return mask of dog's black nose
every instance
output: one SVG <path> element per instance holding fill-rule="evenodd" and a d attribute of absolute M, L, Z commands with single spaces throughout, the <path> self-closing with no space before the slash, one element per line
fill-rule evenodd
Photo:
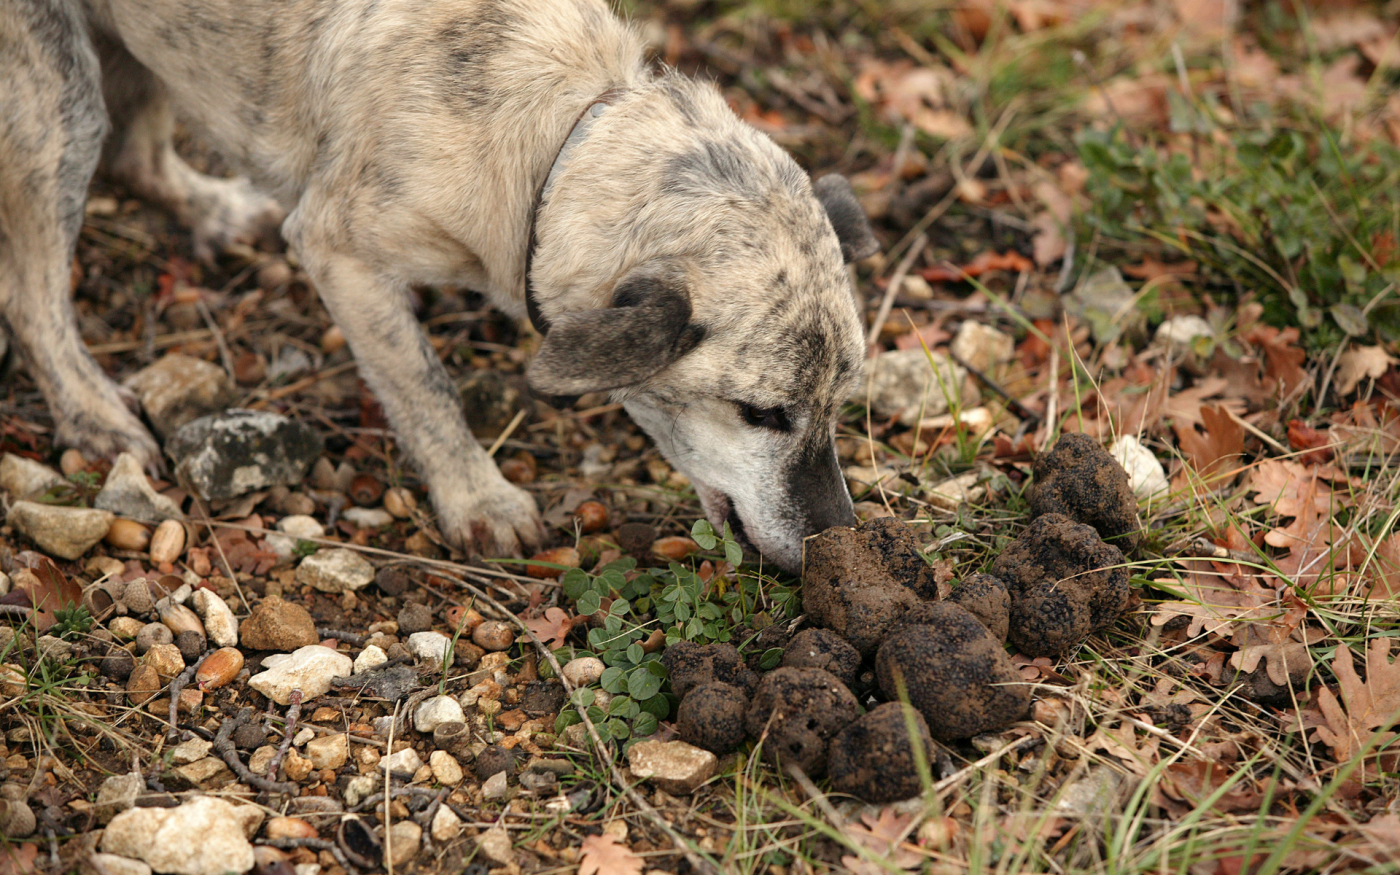
<path fill-rule="evenodd" d="M 829 440 L 814 445 L 800 456 L 788 476 L 789 498 L 792 506 L 800 508 L 806 521 L 805 529 L 807 534 L 815 534 L 835 526 L 854 526 L 856 522 L 851 499 L 839 466 L 833 443 Z"/>

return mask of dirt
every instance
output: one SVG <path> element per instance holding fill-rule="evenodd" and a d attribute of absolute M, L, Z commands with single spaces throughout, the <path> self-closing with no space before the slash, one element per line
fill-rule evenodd
<path fill-rule="evenodd" d="M 1137 501 L 1125 469 L 1092 436 L 1070 432 L 1060 438 L 1050 452 L 1037 457 L 1034 467 L 1034 482 L 1028 496 L 1033 515 L 1060 514 L 1095 528 L 1101 537 L 1126 553 L 1138 547 L 1141 536 L 1141 526 L 1137 511 Z"/>
<path fill-rule="evenodd" d="M 834 790 L 850 794 L 870 803 L 886 803 L 914 797 L 921 791 L 921 781 L 916 756 L 920 756 L 926 765 L 931 764 L 934 744 L 924 717 L 915 709 L 907 714 L 899 702 L 888 702 L 874 708 L 840 731 L 830 742 L 828 757 L 828 773 Z M 917 743 L 911 743 L 909 724 L 914 726 Z"/>

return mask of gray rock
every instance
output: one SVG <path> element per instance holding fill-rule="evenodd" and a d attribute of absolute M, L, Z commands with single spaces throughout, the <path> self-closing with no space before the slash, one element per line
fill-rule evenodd
<path fill-rule="evenodd" d="M 117 457 L 102 489 L 92 502 L 96 508 L 110 511 L 119 516 L 150 522 L 157 522 L 169 519 L 184 521 L 186 517 L 175 502 L 154 490 L 135 456 L 128 453 L 120 453 Z"/>
<path fill-rule="evenodd" d="M 246 872 L 254 866 L 253 848 L 244 834 L 242 823 L 233 806 L 223 800 L 210 797 L 196 797 L 175 808 L 133 808 L 116 815 L 103 833 L 100 845 L 102 851 L 141 860 L 158 872 L 174 875 L 224 875 L 229 872 Z"/>
<path fill-rule="evenodd" d="M 21 500 L 67 482 L 59 473 L 37 462 L 14 454 L 7 453 L 0 456 L 0 491 L 8 492 L 13 500 Z"/>
<path fill-rule="evenodd" d="M 1144 311 L 1137 304 L 1137 296 L 1132 287 L 1128 285 L 1117 267 L 1108 266 L 1083 279 L 1071 293 L 1061 298 L 1065 311 L 1083 323 L 1088 323 L 1096 342 L 1106 344 L 1128 332 L 1137 332 L 1145 323 Z"/>
<path fill-rule="evenodd" d="M 323 694 L 330 689 L 332 678 L 350 676 L 354 664 L 349 657 L 318 644 L 301 647 L 269 669 L 254 676 L 249 680 L 249 685 L 262 694 L 284 706 L 289 704 L 292 689 L 301 689 L 304 702 Z"/>
<path fill-rule="evenodd" d="M 104 510 L 57 506 L 19 500 L 12 505 L 7 517 L 7 523 L 34 541 L 45 553 L 69 560 L 77 560 L 106 535 L 114 519 L 114 514 Z"/>
<path fill-rule="evenodd" d="M 186 477 L 197 492 L 206 499 L 227 499 L 254 490 L 280 485 L 292 485 L 300 482 L 311 464 L 321 453 L 323 443 L 320 434 L 304 424 L 276 413 L 236 409 L 190 421 L 177 431 L 167 444 L 166 451 L 176 465 L 177 472 Z"/>
<path fill-rule="evenodd" d="M 941 353 L 927 353 L 921 348 L 885 352 L 866 363 L 866 379 L 850 399 L 853 403 L 866 404 L 880 417 L 897 416 L 904 425 L 912 425 L 922 417 L 936 416 L 948 411 L 951 402 L 972 401 L 963 397 L 966 370 Z"/>
<path fill-rule="evenodd" d="M 421 703 L 414 712 L 414 727 L 420 733 L 430 734 L 442 723 L 458 723 L 466 721 L 463 709 L 452 696 L 444 695 L 430 698 Z"/>
<path fill-rule="evenodd" d="M 177 354 L 169 354 L 127 379 L 124 385 L 136 393 L 155 431 L 162 437 L 167 439 L 186 423 L 224 409 L 235 399 L 236 390 L 232 382 L 221 368 L 201 359 Z"/>
<path fill-rule="evenodd" d="M 298 583 L 308 585 L 323 592 L 336 593 L 358 590 L 374 581 L 374 567 L 355 551 L 345 548 L 323 548 L 303 560 L 297 569 L 295 578 Z"/>
<path fill-rule="evenodd" d="M 108 777 L 99 787 L 95 805 L 95 813 L 99 824 L 106 824 L 117 814 L 134 806 L 137 798 L 146 786 L 141 775 L 132 773 Z"/>

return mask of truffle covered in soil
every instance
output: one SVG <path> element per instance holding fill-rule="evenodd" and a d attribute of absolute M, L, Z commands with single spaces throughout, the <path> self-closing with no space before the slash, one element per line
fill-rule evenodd
<path fill-rule="evenodd" d="M 776 765 L 798 765 L 808 776 L 819 777 L 825 772 L 828 743 L 833 736 L 856 718 L 860 710 L 854 695 L 830 673 L 820 669 L 780 667 L 764 675 L 757 688 L 746 716 L 746 727 L 751 737 L 760 738 L 767 734 L 763 747 L 765 757 Z"/>
<path fill-rule="evenodd" d="M 1139 543 L 1141 526 L 1137 514 L 1137 503 L 1126 471 L 1096 440 L 1086 434 L 1070 433 L 1062 436 L 1051 451 L 1037 458 L 1034 467 L 1034 482 L 1029 494 L 1030 509 L 1034 515 L 1060 514 L 1095 528 L 1102 537 L 1126 552 L 1135 548 Z"/>
<path fill-rule="evenodd" d="M 921 600 L 937 598 L 937 585 L 932 570 L 918 551 L 916 536 L 902 521 L 888 518 L 870 521 L 855 529 L 840 527 L 830 528 L 807 542 L 802 604 L 815 623 L 835 631 L 864 655 L 873 653 L 891 623 Z"/>
<path fill-rule="evenodd" d="M 998 640 L 1005 642 L 1008 632 L 1010 597 L 1006 583 L 998 578 L 988 574 L 977 573 L 966 577 L 952 589 L 948 600 L 961 606 L 978 619 Z"/>
<path fill-rule="evenodd" d="M 893 629 L 877 653 L 876 670 L 881 691 L 892 700 L 899 699 L 902 691 L 925 718 L 932 737 L 941 740 L 961 739 L 1006 726 L 1024 717 L 1029 705 L 1031 694 L 1003 648 L 977 618 L 955 603 L 924 603 Z"/>
<path fill-rule="evenodd" d="M 921 789 L 919 773 L 916 767 L 915 745 L 911 743 L 909 728 L 912 721 L 925 764 L 931 762 L 933 743 L 924 717 L 914 709 L 906 720 L 901 702 L 890 702 L 878 706 L 843 729 L 830 742 L 828 754 L 828 773 L 835 790 L 853 795 L 869 803 L 885 803 L 910 798 L 919 794 Z"/>
<path fill-rule="evenodd" d="M 1008 638 L 1023 654 L 1030 656 L 1059 656 L 1072 650 L 1093 632 L 1113 625 L 1130 605 L 1129 577 L 1121 550 L 1104 542 L 1093 528 L 1058 514 L 1047 514 L 1034 519 L 1024 532 L 993 561 L 992 574 L 1008 583 L 1012 602 Z"/>
<path fill-rule="evenodd" d="M 850 689 L 854 684 L 861 661 L 860 653 L 847 641 L 828 629 L 809 628 L 796 635 L 788 645 L 783 654 L 781 665 L 786 667 L 823 669 L 829 672 Z"/>
<path fill-rule="evenodd" d="M 702 685 L 717 682 L 737 686 L 750 695 L 758 682 L 757 674 L 750 669 L 733 645 L 724 643 L 702 645 L 683 641 L 667 647 L 661 661 L 668 671 L 673 692 L 683 700 L 692 689 Z"/>
<path fill-rule="evenodd" d="M 722 683 L 709 683 L 693 688 L 678 707 L 677 725 L 680 738 L 685 742 L 721 755 L 741 745 L 746 738 L 745 717 L 749 701 L 743 690 L 733 685 Z"/>

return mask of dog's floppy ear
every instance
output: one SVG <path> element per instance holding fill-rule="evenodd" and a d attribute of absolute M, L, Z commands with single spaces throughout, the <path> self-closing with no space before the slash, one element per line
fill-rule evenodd
<path fill-rule="evenodd" d="M 565 314 L 554 320 L 536 357 L 527 368 L 527 379 L 532 389 L 545 396 L 572 396 L 636 385 L 672 363 L 695 347 L 704 336 L 704 327 L 690 322 L 692 311 L 686 279 L 680 270 L 650 267 L 636 268 L 616 286 L 610 308 Z"/>
<path fill-rule="evenodd" d="M 867 218 L 854 193 L 850 183 L 844 175 L 832 173 L 816 180 L 813 186 L 815 195 L 827 213 L 839 240 L 844 260 L 848 263 L 870 256 L 879 250 L 879 244 L 874 236 Z"/>

